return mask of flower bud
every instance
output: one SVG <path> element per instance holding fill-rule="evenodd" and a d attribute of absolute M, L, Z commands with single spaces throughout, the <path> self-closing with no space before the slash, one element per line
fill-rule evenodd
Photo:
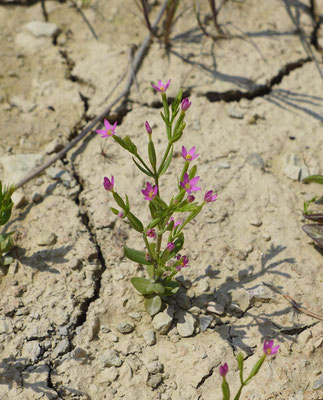
<path fill-rule="evenodd" d="M 226 362 L 225 364 L 221 365 L 220 364 L 219 371 L 220 375 L 223 377 L 225 377 L 228 371 L 228 366 Z"/>
<path fill-rule="evenodd" d="M 147 132 L 149 135 L 152 134 L 152 129 L 149 124 L 147 120 L 145 123 L 145 127 Z"/>
<path fill-rule="evenodd" d="M 191 195 L 190 194 L 187 198 L 187 202 L 190 203 L 194 202 L 195 198 L 195 196 Z"/>
<path fill-rule="evenodd" d="M 188 98 L 187 98 L 183 99 L 183 100 L 181 104 L 181 108 L 183 112 L 185 112 L 190 108 L 191 104 L 191 103 Z"/>
<path fill-rule="evenodd" d="M 173 242 L 169 242 L 167 245 L 167 250 L 170 251 L 174 250 L 175 246 Z"/>

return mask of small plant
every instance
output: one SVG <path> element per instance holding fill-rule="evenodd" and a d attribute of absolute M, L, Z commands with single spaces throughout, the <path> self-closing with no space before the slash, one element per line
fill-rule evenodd
<path fill-rule="evenodd" d="M 13 204 L 11 197 L 16 188 L 13 185 L 9 186 L 3 186 L 0 180 L 0 225 L 5 225 L 9 220 L 11 215 Z M 11 236 L 13 232 L 6 233 L 0 234 L 0 266 L 4 266 L 8 265 L 13 261 L 12 257 L 6 255 L 10 250 L 13 246 L 13 241 Z"/>
<path fill-rule="evenodd" d="M 145 127 L 148 137 L 148 153 L 149 165 L 144 161 L 137 148 L 128 135 L 123 138 L 116 135 L 117 122 L 112 126 L 109 121 L 104 120 L 105 129 L 95 131 L 104 138 L 111 137 L 122 147 L 132 155 L 132 159 L 138 169 L 146 175 L 150 181 L 146 182 L 145 188 L 141 190 L 143 201 L 147 201 L 151 218 L 150 222 L 146 225 L 132 212 L 128 196 L 123 199 L 116 191 L 114 177 L 109 178 L 104 177 L 103 187 L 112 193 L 115 201 L 120 209 L 111 208 L 112 212 L 129 223 L 142 237 L 145 247 L 144 251 L 125 247 L 124 252 L 125 256 L 133 261 L 146 266 L 148 278 L 138 277 L 132 277 L 131 282 L 138 292 L 145 296 L 145 309 L 151 315 L 155 315 L 161 308 L 164 297 L 175 295 L 179 288 L 179 283 L 173 278 L 181 269 L 189 266 L 188 256 L 180 254 L 184 244 L 184 229 L 200 212 L 206 204 L 216 201 L 218 195 L 211 190 L 207 190 L 202 201 L 196 202 L 193 193 L 202 190 L 197 185 L 200 177 L 196 176 L 197 170 L 197 165 L 191 166 L 198 155 L 194 147 L 188 150 L 183 146 L 181 154 L 184 162 L 181 171 L 178 175 L 177 182 L 172 185 L 174 189 L 172 198 L 168 201 L 162 199 L 162 194 L 160 190 L 160 179 L 167 171 L 172 161 L 175 145 L 181 138 L 186 125 L 185 120 L 186 113 L 192 104 L 187 98 L 183 99 L 181 89 L 169 108 L 166 92 L 171 82 L 170 80 L 164 85 L 160 80 L 157 86 L 152 84 L 153 88 L 161 94 L 164 112 L 161 116 L 165 124 L 167 147 L 159 166 L 154 143 L 152 129 L 146 120 Z M 188 216 L 184 220 L 175 222 L 173 215 L 177 213 L 184 213 Z M 163 239 L 166 234 L 168 239 Z"/>
<path fill-rule="evenodd" d="M 311 237 L 311 239 L 315 241 L 319 247 L 323 249 L 323 213 L 311 213 L 308 209 L 310 204 L 316 201 L 318 196 L 313 197 L 310 201 L 304 202 L 304 217 L 312 221 L 317 223 L 313 224 L 307 224 L 302 226 L 302 228 L 307 235 Z M 318 183 L 323 184 L 323 175 L 313 175 L 304 179 L 303 182 L 307 183 L 314 182 Z"/>
<path fill-rule="evenodd" d="M 280 346 L 274 346 L 274 340 L 265 340 L 263 345 L 263 349 L 264 353 L 260 359 L 256 363 L 252 369 L 249 375 L 245 380 L 243 377 L 243 369 L 244 359 L 242 353 L 238 353 L 237 360 L 239 370 L 240 382 L 240 387 L 237 393 L 233 399 L 236 400 L 240 399 L 240 397 L 243 387 L 247 385 L 251 380 L 259 371 L 263 363 L 268 355 L 272 355 L 276 354 Z M 222 377 L 222 386 L 223 400 L 230 400 L 230 390 L 229 385 L 226 379 L 227 374 L 229 369 L 227 363 L 225 363 L 219 367 L 219 372 Z"/>

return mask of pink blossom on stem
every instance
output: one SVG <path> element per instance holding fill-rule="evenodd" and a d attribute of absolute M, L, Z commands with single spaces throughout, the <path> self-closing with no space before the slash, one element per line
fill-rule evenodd
<path fill-rule="evenodd" d="M 109 137 L 109 136 L 113 136 L 115 133 L 115 129 L 117 125 L 117 122 L 115 122 L 113 126 L 110 124 L 108 120 L 104 119 L 105 130 L 96 130 L 97 133 L 103 136 L 102 137 L 102 138 Z"/>
<path fill-rule="evenodd" d="M 171 217 L 168 222 L 167 225 L 172 221 L 174 221 L 174 224 L 173 229 L 174 229 L 179 225 L 181 224 L 181 220 L 178 220 L 176 223 L 173 217 Z"/>
<path fill-rule="evenodd" d="M 200 178 L 199 176 L 197 177 L 192 178 L 190 181 L 189 176 L 187 173 L 185 173 L 183 179 L 183 180 L 180 184 L 186 191 L 189 195 L 190 194 L 194 191 L 197 191 L 202 189 L 194 185 L 197 183 Z"/>
<path fill-rule="evenodd" d="M 166 91 L 168 88 L 170 84 L 171 80 L 170 80 L 164 85 L 160 79 L 158 82 L 158 86 L 156 86 L 152 84 L 151 85 L 155 90 L 162 93 L 166 92 Z"/>
<path fill-rule="evenodd" d="M 173 242 L 168 242 L 167 246 L 167 250 L 170 251 L 174 250 L 175 246 Z"/>
<path fill-rule="evenodd" d="M 145 127 L 148 134 L 152 134 L 152 128 L 151 128 L 149 123 L 148 122 L 147 120 L 145 123 Z"/>
<path fill-rule="evenodd" d="M 105 189 L 109 191 L 113 191 L 114 185 L 114 178 L 115 177 L 111 176 L 111 181 L 109 178 L 105 177 L 104 178 L 104 182 L 103 184 Z"/>
<path fill-rule="evenodd" d="M 146 233 L 147 236 L 151 238 L 156 238 L 156 230 L 152 228 L 150 229 L 148 229 Z"/>
<path fill-rule="evenodd" d="M 272 355 L 276 354 L 280 346 L 278 345 L 274 347 L 273 348 L 274 342 L 274 340 L 266 340 L 264 341 L 263 350 L 266 355 Z"/>
<path fill-rule="evenodd" d="M 121 210 L 118 214 L 118 215 L 121 219 L 124 218 L 124 214 Z"/>
<path fill-rule="evenodd" d="M 210 190 L 205 193 L 204 201 L 205 200 L 207 202 L 213 202 L 217 200 L 218 194 L 216 193 L 214 193 L 214 195 L 212 190 Z"/>
<path fill-rule="evenodd" d="M 191 161 L 198 157 L 199 154 L 195 154 L 195 146 L 193 147 L 187 152 L 186 148 L 183 145 L 182 148 L 182 152 L 181 154 L 185 161 Z"/>
<path fill-rule="evenodd" d="M 185 256 L 180 256 L 179 253 L 176 257 L 178 261 L 180 261 L 179 265 L 175 265 L 177 266 L 175 267 L 177 271 L 180 271 L 181 269 L 189 266 L 188 263 L 188 258 Z"/>
<path fill-rule="evenodd" d="M 185 112 L 190 108 L 191 104 L 191 103 L 188 98 L 186 98 L 182 100 L 181 107 L 182 111 Z"/>
<path fill-rule="evenodd" d="M 186 200 L 187 200 L 188 203 L 190 203 L 194 202 L 195 198 L 195 196 L 193 195 L 189 195 Z"/>
<path fill-rule="evenodd" d="M 219 370 L 220 375 L 223 377 L 225 377 L 228 371 L 228 367 L 227 363 L 222 364 L 224 365 L 220 365 Z"/>
<path fill-rule="evenodd" d="M 145 196 L 144 199 L 149 201 L 151 200 L 157 195 L 158 189 L 157 185 L 156 185 L 153 187 L 148 181 L 146 184 L 146 188 L 142 190 L 141 190 L 143 195 Z"/>

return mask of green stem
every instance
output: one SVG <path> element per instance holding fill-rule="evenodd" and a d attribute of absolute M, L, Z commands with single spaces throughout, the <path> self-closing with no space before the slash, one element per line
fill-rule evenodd
<path fill-rule="evenodd" d="M 184 174 L 187 172 L 189 165 L 190 162 L 189 161 L 185 161 L 180 177 L 179 182 L 182 182 L 183 180 Z M 180 191 L 182 189 L 181 185 L 180 187 Z"/>
<path fill-rule="evenodd" d="M 155 277 L 156 263 L 156 259 L 155 261 L 151 250 L 150 245 L 147 238 L 145 233 L 144 232 L 143 237 L 144 241 L 146 245 L 148 252 L 148 253 L 150 257 L 153 262 L 154 270 L 154 279 Z"/>
<path fill-rule="evenodd" d="M 167 100 L 167 97 L 165 93 L 162 93 L 162 98 L 163 106 L 165 114 L 166 119 L 167 119 L 169 125 L 169 108 Z"/>
<path fill-rule="evenodd" d="M 241 393 L 243 386 L 244 388 L 244 383 L 242 383 L 239 389 L 239 390 L 234 398 L 234 400 L 239 400 Z"/>
<path fill-rule="evenodd" d="M 159 262 L 160 256 L 160 251 L 162 239 L 162 234 L 157 234 L 156 251 L 157 262 Z"/>

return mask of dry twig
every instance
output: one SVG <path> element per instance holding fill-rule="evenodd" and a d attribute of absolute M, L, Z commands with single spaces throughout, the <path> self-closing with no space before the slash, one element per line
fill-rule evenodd
<path fill-rule="evenodd" d="M 130 91 L 131 86 L 134 80 L 134 75 L 138 70 L 149 45 L 152 36 L 150 32 L 142 43 L 135 56 L 128 75 L 128 79 L 125 87 L 121 94 L 113 101 L 109 104 L 107 108 L 92 121 L 81 133 L 70 142 L 67 146 L 44 164 L 29 174 L 24 178 L 17 183 L 16 188 L 22 187 L 26 183 L 38 175 L 59 159 L 63 158 L 67 152 L 73 148 L 76 144 L 86 136 L 86 134 L 93 130 L 110 111 L 113 106 L 119 102 L 122 98 L 127 97 Z M 167 0 L 165 0 L 152 26 L 153 29 L 155 29 L 160 20 L 165 9 L 167 4 Z"/>
<path fill-rule="evenodd" d="M 295 309 L 304 314 L 323 321 L 323 316 L 319 314 L 317 314 L 299 305 L 294 298 L 288 295 L 283 293 L 283 292 L 273 285 L 263 282 L 264 285 L 268 287 L 274 292 L 279 294 L 285 298 Z"/>

